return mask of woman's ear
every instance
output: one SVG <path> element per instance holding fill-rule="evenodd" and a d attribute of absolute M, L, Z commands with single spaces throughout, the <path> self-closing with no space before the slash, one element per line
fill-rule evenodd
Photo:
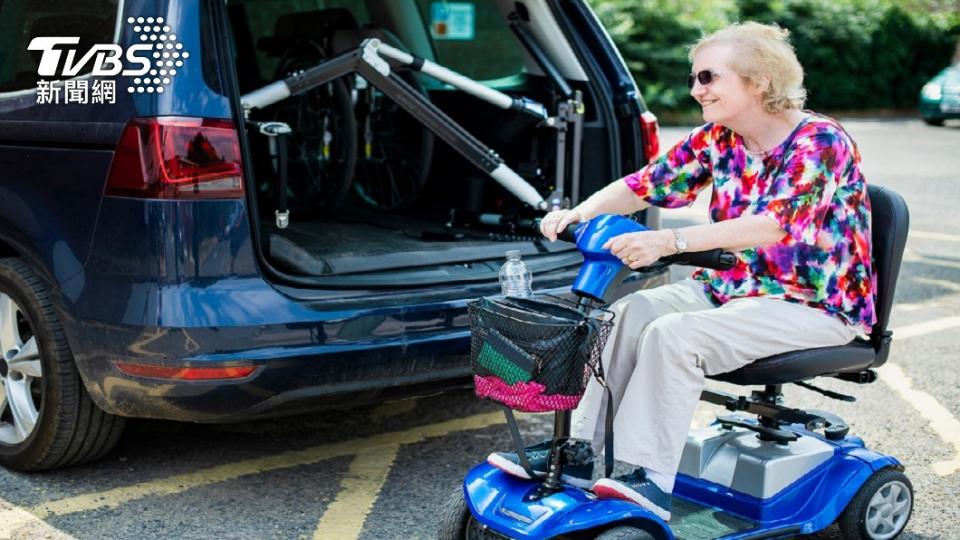
<path fill-rule="evenodd" d="M 760 75 L 752 81 L 753 85 L 752 91 L 758 96 L 763 94 L 769 90 L 771 86 L 772 82 L 769 76 L 765 75 Z"/>

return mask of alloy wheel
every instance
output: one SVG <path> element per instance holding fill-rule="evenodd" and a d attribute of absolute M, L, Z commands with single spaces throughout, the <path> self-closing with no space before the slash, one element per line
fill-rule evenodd
<path fill-rule="evenodd" d="M 0 293 L 0 444 L 13 445 L 21 443 L 27 439 L 37 426 L 43 394 L 42 365 L 37 340 L 26 317 L 16 302 L 8 294 Z"/>

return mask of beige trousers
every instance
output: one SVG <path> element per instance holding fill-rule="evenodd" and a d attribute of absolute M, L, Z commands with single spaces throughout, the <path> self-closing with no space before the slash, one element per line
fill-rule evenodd
<path fill-rule="evenodd" d="M 793 350 L 846 344 L 857 336 L 857 330 L 817 309 L 783 300 L 759 297 L 736 299 L 718 308 L 709 300 L 701 282 L 687 279 L 680 282 L 631 294 L 614 303 L 610 308 L 615 314 L 615 326 L 602 355 L 605 378 L 613 396 L 615 444 L 614 455 L 617 460 L 649 469 L 652 478 L 667 491 L 671 491 L 688 430 L 707 375 L 733 371 L 757 359 Z M 571 437 L 592 441 L 596 453 L 602 446 L 607 395 L 595 378 L 591 378 L 581 403 L 572 415 Z"/>

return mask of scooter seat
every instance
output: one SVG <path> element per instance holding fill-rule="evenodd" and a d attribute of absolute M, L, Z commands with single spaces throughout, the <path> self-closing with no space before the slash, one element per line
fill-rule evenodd
<path fill-rule="evenodd" d="M 712 376 L 710 378 L 741 385 L 767 385 L 782 384 L 805 380 L 820 376 L 859 371 L 873 366 L 876 359 L 877 353 L 869 341 L 857 339 L 845 345 L 792 351 L 764 358 L 737 370 Z"/>
<path fill-rule="evenodd" d="M 710 378 L 742 385 L 776 385 L 809 379 L 819 376 L 832 376 L 844 373 L 856 372 L 882 365 L 886 360 L 889 350 L 891 335 L 887 328 L 909 225 L 908 207 L 902 197 L 894 191 L 871 184 L 868 188 L 868 195 L 871 208 L 871 234 L 873 266 L 877 284 L 875 302 L 877 320 L 870 331 L 869 340 L 857 339 L 846 345 L 793 351 L 763 358 L 735 371 L 714 376 Z"/>

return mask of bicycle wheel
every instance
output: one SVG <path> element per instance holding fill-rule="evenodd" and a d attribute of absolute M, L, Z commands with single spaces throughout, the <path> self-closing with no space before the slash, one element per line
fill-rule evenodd
<path fill-rule="evenodd" d="M 378 89 L 366 83 L 358 92 L 356 110 L 361 152 L 357 162 L 353 185 L 353 192 L 361 203 L 374 210 L 389 211 L 406 209 L 417 200 L 427 180 L 433 150 L 434 136 L 429 130 Z M 426 92 L 414 72 L 399 72 L 402 80 L 426 97 Z"/>
<path fill-rule="evenodd" d="M 288 198 L 291 209 L 312 214 L 332 211 L 340 206 L 347 194 L 353 177 L 357 154 L 357 130 L 350 90 L 343 79 L 337 79 L 288 99 L 273 108 L 271 119 L 288 123 L 293 131 L 288 140 Z M 313 54 L 289 54 L 281 60 L 277 78 L 283 78 L 322 62 L 322 55 L 316 50 Z"/>

